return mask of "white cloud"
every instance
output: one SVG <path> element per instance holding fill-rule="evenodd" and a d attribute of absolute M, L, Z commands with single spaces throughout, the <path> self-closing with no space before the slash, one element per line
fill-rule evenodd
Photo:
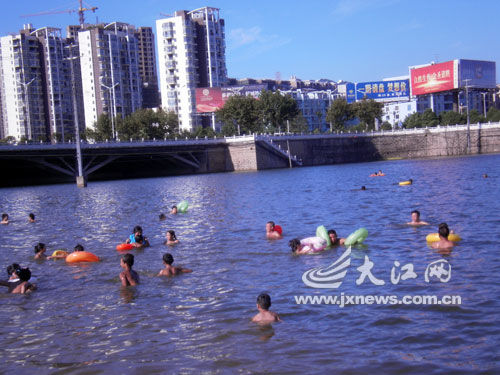
<path fill-rule="evenodd" d="M 267 34 L 263 33 L 261 28 L 257 26 L 255 26 L 246 29 L 240 28 L 230 30 L 228 37 L 228 50 L 235 49 L 245 46 L 251 47 L 254 53 L 261 53 L 270 49 L 279 47 L 289 43 L 293 40 L 276 34 Z"/>
<path fill-rule="evenodd" d="M 399 0 L 339 0 L 333 12 L 334 15 L 342 17 L 345 16 L 351 16 L 357 13 L 361 12 L 389 6 L 399 2 Z"/>

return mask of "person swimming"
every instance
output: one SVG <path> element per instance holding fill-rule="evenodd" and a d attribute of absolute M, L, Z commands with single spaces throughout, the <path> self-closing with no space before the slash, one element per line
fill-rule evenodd
<path fill-rule="evenodd" d="M 180 273 L 189 273 L 193 271 L 190 269 L 176 266 L 172 266 L 174 260 L 173 256 L 169 253 L 165 253 L 162 258 L 165 268 L 160 271 L 158 275 L 159 276 L 174 276 L 179 274 Z"/>
<path fill-rule="evenodd" d="M 143 235 L 143 231 L 142 227 L 137 225 L 133 228 L 133 232 L 126 241 L 126 243 L 130 243 L 131 244 L 135 247 L 137 248 L 150 246 L 148 239 L 144 236 Z"/>
<path fill-rule="evenodd" d="M 302 254 L 309 254 L 319 252 L 325 249 L 327 244 L 326 240 L 320 237 L 311 237 L 300 240 L 296 238 L 289 241 L 289 246 L 291 247 L 292 253 L 299 255 Z"/>
<path fill-rule="evenodd" d="M 34 259 L 46 259 L 47 257 L 45 254 L 46 248 L 45 244 L 41 243 L 37 243 L 39 244 L 35 245 L 34 250 L 35 254 Z"/>
<path fill-rule="evenodd" d="M 122 256 L 120 260 L 120 265 L 124 270 L 119 275 L 122 286 L 136 286 L 139 282 L 139 275 L 132 268 L 134 261 L 134 255 L 127 253 Z"/>
<path fill-rule="evenodd" d="M 166 239 L 165 244 L 167 245 L 171 245 L 178 244 L 179 242 L 179 240 L 177 238 L 174 230 L 168 230 L 166 234 Z"/>
<path fill-rule="evenodd" d="M 327 232 L 332 244 L 332 246 L 344 245 L 346 239 L 344 238 L 339 238 L 337 235 L 336 231 L 332 229 L 331 229 Z"/>
<path fill-rule="evenodd" d="M 3 213 L 1 217 L 0 225 L 1 224 L 9 224 L 9 218 L 8 214 L 4 213 Z"/>
<path fill-rule="evenodd" d="M 35 221 L 35 215 L 32 213 L 31 212 L 28 216 L 28 220 L 30 223 L 34 223 Z"/>
<path fill-rule="evenodd" d="M 279 239 L 283 238 L 282 235 L 282 234 L 275 230 L 275 223 L 272 221 L 268 221 L 266 224 L 266 237 L 269 239 Z"/>
<path fill-rule="evenodd" d="M 175 206 L 172 206 L 170 213 L 172 214 L 176 214 L 178 213 L 178 209 L 177 206 L 173 205 Z"/>
<path fill-rule="evenodd" d="M 11 286 L 9 286 L 9 293 L 16 294 L 24 294 L 32 291 L 36 288 L 35 285 L 28 282 L 31 277 L 31 271 L 27 268 L 16 271 L 19 278 L 19 282 L 13 282 Z"/>
<path fill-rule="evenodd" d="M 256 303 L 259 313 L 254 316 L 250 321 L 261 324 L 267 324 L 275 322 L 280 322 L 281 320 L 278 314 L 274 312 L 269 310 L 271 303 L 271 297 L 265 293 L 261 293 L 257 298 L 257 303 Z"/>
<path fill-rule="evenodd" d="M 163 221 L 166 220 L 166 215 L 162 213 L 162 214 L 159 215 L 159 221 Z"/>
<path fill-rule="evenodd" d="M 434 242 L 430 245 L 436 249 L 447 249 L 451 248 L 456 245 L 455 244 L 455 243 L 447 239 L 450 233 L 450 229 L 446 223 L 441 223 L 438 228 L 439 240 L 440 241 Z"/>
<path fill-rule="evenodd" d="M 429 225 L 429 223 L 424 221 L 420 220 L 420 212 L 417 210 L 413 210 L 411 213 L 411 222 L 408 222 L 407 225 L 418 226 L 425 225 Z"/>

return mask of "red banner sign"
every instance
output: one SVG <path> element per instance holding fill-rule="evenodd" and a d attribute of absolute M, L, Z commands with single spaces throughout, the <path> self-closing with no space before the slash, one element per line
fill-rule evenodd
<path fill-rule="evenodd" d="M 220 87 L 213 87 L 211 88 L 196 88 L 196 108 L 198 113 L 215 112 L 217 109 L 222 108 L 223 104 L 222 96 L 222 92 Z"/>
<path fill-rule="evenodd" d="M 437 92 L 450 90 L 456 88 L 455 81 L 454 60 L 446 62 L 432 65 L 420 68 L 411 69 L 410 73 L 411 77 L 411 89 L 412 95 L 422 95 Z"/>

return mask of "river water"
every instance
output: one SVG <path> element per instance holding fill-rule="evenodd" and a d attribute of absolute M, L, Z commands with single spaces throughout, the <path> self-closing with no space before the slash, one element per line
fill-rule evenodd
<path fill-rule="evenodd" d="M 191 373 L 477 374 L 499 373 L 500 314 L 499 295 L 500 154 L 482 156 L 409 161 L 393 161 L 239 173 L 215 174 L 106 182 L 91 182 L 86 190 L 67 185 L 0 189 L 0 211 L 9 213 L 12 223 L 0 226 L 1 268 L 15 261 L 31 269 L 39 289 L 30 295 L 0 294 L 0 373 L 32 374 Z M 314 235 L 317 226 L 323 224 L 344 236 L 363 226 L 370 232 L 364 246 L 352 247 L 351 262 L 341 286 L 336 289 L 316 289 L 303 284 L 302 274 L 311 268 L 327 266 L 341 256 L 345 248 L 329 249 L 317 255 L 292 256 L 287 240 Z M 317 305 L 296 303 L 296 296 L 343 295 L 460 296 L 461 304 L 446 305 L 396 304 Z M 153 246 L 133 252 L 141 283 L 136 287 L 119 287 L 120 255 L 114 247 L 127 238 L 135 225 L 141 225 Z M 60 248 L 72 249 L 78 242 L 103 259 L 99 263 L 69 265 L 62 261 L 34 261 L 33 247 L 39 241 L 47 244 L 48 253 Z M 427 246 L 425 237 L 444 221 L 464 239 L 449 253 L 439 253 Z M 255 300 L 260 292 L 270 293 L 272 306 L 284 322 L 259 327 L 249 321 L 256 312 Z M 155 277 L 162 266 L 162 253 L 172 252 L 176 264 L 191 268 L 194 272 L 173 278 Z M 451 269 L 451 278 L 445 283 L 435 275 L 425 282 L 425 270 L 435 261 Z M 265 222 L 272 219 L 284 228 L 285 240 L 267 241 L 264 234 Z M 188 214 L 169 215 L 161 223 L 157 216 L 184 198 L 190 202 Z M 358 286 L 359 269 L 367 259 L 373 263 L 372 276 L 386 284 L 376 286 L 368 277 Z M 411 228 L 405 225 L 413 209 L 419 209 L 430 227 Z M 409 263 L 417 277 L 391 283 L 391 270 L 400 271 Z M 181 243 L 169 248 L 162 243 L 167 229 L 174 229 Z M 369 178 L 369 174 L 382 168 L 386 177 Z M 28 212 L 36 213 L 37 223 L 27 223 Z M 396 182 L 413 178 L 412 186 L 399 186 Z M 357 190 L 365 184 L 367 191 Z"/>

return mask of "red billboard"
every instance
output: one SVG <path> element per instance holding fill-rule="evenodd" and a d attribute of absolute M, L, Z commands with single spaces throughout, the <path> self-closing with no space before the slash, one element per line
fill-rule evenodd
<path fill-rule="evenodd" d="M 454 60 L 450 61 L 431 65 L 419 68 L 410 69 L 411 87 L 411 95 L 421 95 L 454 89 L 458 87 L 458 77 Z"/>
<path fill-rule="evenodd" d="M 222 96 L 222 92 L 220 87 L 212 87 L 210 88 L 196 88 L 196 108 L 198 113 L 215 112 L 217 109 L 222 108 L 223 104 Z"/>

